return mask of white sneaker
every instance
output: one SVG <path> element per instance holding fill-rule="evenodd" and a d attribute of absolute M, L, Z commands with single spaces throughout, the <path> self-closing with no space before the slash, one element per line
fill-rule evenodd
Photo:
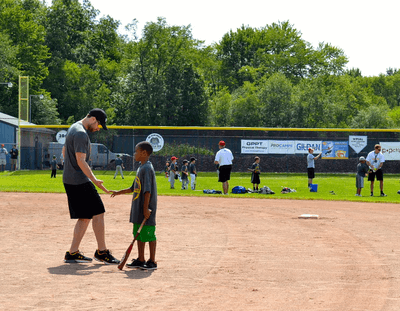
<path fill-rule="evenodd" d="M 358 194 L 354 195 L 357 196 L 361 197 L 363 195 Z"/>

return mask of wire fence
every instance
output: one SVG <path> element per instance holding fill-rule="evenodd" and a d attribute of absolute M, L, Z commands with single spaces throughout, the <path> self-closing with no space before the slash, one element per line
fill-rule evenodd
<path fill-rule="evenodd" d="M 121 155 L 127 170 L 135 170 L 139 164 L 134 162 L 133 157 L 135 146 L 138 142 L 147 140 L 153 145 L 154 151 L 151 161 L 157 171 L 162 170 L 166 161 L 173 156 L 178 157 L 180 161 L 195 156 L 198 171 L 214 171 L 214 155 L 219 150 L 218 145 L 219 141 L 223 140 L 234 156 L 233 172 L 244 172 L 253 162 L 255 155 L 261 159 L 261 167 L 264 172 L 306 172 L 306 158 L 309 146 L 313 148 L 315 154 L 322 153 L 321 161 L 316 161 L 316 170 L 320 172 L 344 173 L 354 172 L 360 156 L 366 157 L 368 153 L 374 149 L 375 144 L 381 144 L 386 161 L 383 169 L 388 173 L 399 173 L 400 147 L 400 130 L 373 129 L 341 129 L 245 128 L 189 127 L 108 126 L 109 130 L 89 134 L 92 143 L 91 164 L 94 169 L 114 169 L 115 165 L 113 161 L 117 154 Z M 26 125 L 21 127 L 20 169 L 48 169 L 54 155 L 61 165 L 61 150 L 68 126 L 40 125 L 42 126 Z M 13 143 L 9 143 L 7 147 L 11 148 Z"/>

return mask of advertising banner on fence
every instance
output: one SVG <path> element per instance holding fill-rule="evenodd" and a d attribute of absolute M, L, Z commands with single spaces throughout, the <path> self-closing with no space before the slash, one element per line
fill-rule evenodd
<path fill-rule="evenodd" d="M 381 148 L 382 146 L 382 151 L 381 151 L 384 156 L 386 162 L 387 161 L 396 160 L 400 160 L 400 142 L 380 142 Z"/>
<path fill-rule="evenodd" d="M 273 140 L 269 140 L 269 153 L 272 154 L 294 154 L 295 152 L 295 141 L 289 141 Z"/>
<path fill-rule="evenodd" d="M 268 140 L 241 140 L 241 153 L 250 154 L 268 154 Z"/>
<path fill-rule="evenodd" d="M 357 154 L 361 152 L 367 145 L 367 136 L 351 136 L 350 134 L 349 139 L 349 144 L 350 146 Z"/>
<path fill-rule="evenodd" d="M 308 148 L 310 148 L 310 147 L 314 149 L 314 153 L 318 153 L 322 152 L 322 141 L 309 141 L 297 140 L 299 141 L 295 141 L 295 153 L 298 154 L 307 154 L 308 152 Z"/>
<path fill-rule="evenodd" d="M 322 144 L 322 158 L 327 159 L 348 159 L 348 141 L 323 141 Z"/>

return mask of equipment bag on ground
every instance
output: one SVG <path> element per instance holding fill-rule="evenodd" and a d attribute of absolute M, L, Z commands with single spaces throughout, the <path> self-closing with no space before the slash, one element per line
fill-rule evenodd
<path fill-rule="evenodd" d="M 241 186 L 236 186 L 232 188 L 232 193 L 246 193 L 247 191 L 245 187 Z"/>

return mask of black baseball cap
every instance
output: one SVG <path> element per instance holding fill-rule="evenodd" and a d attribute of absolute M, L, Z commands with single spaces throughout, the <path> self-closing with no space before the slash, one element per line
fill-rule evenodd
<path fill-rule="evenodd" d="M 106 126 L 107 118 L 107 116 L 103 109 L 98 108 L 94 108 L 87 114 L 91 116 L 91 117 L 95 117 L 99 122 L 104 130 L 108 130 Z"/>
<path fill-rule="evenodd" d="M 191 163 L 192 161 L 196 161 L 197 159 L 195 157 L 191 157 L 190 159 Z"/>

